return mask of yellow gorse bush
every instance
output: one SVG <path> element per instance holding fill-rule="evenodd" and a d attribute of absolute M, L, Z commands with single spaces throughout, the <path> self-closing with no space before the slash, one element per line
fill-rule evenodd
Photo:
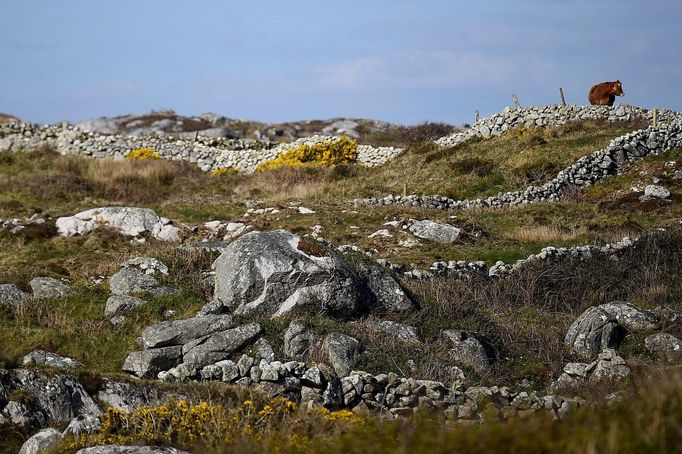
<path fill-rule="evenodd" d="M 212 176 L 220 176 L 225 175 L 236 174 L 239 172 L 238 169 L 231 167 L 223 167 L 214 170 L 209 174 Z"/>
<path fill-rule="evenodd" d="M 260 172 L 284 166 L 296 167 L 311 166 L 320 166 L 327 167 L 339 164 L 353 163 L 357 160 L 358 152 L 357 142 L 344 136 L 334 140 L 311 145 L 304 144 L 281 154 L 276 158 L 259 165 L 255 170 Z"/>
<path fill-rule="evenodd" d="M 142 160 L 149 159 L 160 159 L 161 157 L 159 153 L 155 152 L 152 147 L 145 147 L 141 148 L 138 148 L 131 151 L 125 158 L 131 160 L 138 159 Z"/>
<path fill-rule="evenodd" d="M 228 446 L 240 443 L 269 442 L 276 440 L 278 446 L 301 449 L 312 443 L 311 433 L 319 431 L 325 433 L 338 432 L 362 423 L 364 419 L 346 410 L 331 412 L 325 409 L 304 411 L 300 410 L 297 404 L 283 397 L 276 397 L 258 405 L 249 399 L 232 408 L 206 402 L 192 403 L 184 400 L 169 402 L 159 406 L 142 406 L 129 413 L 108 407 L 103 415 L 100 429 L 92 434 L 64 438 L 63 449 L 72 451 L 86 446 L 110 444 L 156 444 L 180 446 L 194 446 L 198 444 L 209 446 Z"/>

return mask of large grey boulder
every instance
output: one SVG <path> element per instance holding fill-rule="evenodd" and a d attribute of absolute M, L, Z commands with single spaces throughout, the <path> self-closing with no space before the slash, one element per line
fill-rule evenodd
<path fill-rule="evenodd" d="M 253 323 L 226 330 L 217 332 L 189 342 L 182 347 L 183 361 L 189 368 L 199 368 L 229 358 L 231 354 L 241 349 L 255 341 L 262 333 L 262 329 L 259 323 Z"/>
<path fill-rule="evenodd" d="M 415 327 L 400 323 L 387 320 L 383 320 L 370 324 L 376 329 L 384 333 L 392 336 L 400 342 L 416 344 L 422 343 L 421 337 Z"/>
<path fill-rule="evenodd" d="M 615 301 L 598 306 L 605 311 L 611 316 L 615 318 L 618 324 L 622 327 L 630 331 L 647 331 L 660 329 L 661 323 L 659 317 L 652 312 L 640 309 L 630 303 Z"/>
<path fill-rule="evenodd" d="M 136 237 L 145 232 L 149 232 L 153 237 L 165 241 L 180 241 L 182 232 L 176 227 L 172 225 L 169 219 L 158 216 L 152 209 L 131 207 L 104 207 L 87 210 L 70 217 L 61 217 L 57 219 L 56 226 L 60 234 L 67 237 L 86 234 L 101 226 L 107 226 L 126 236 Z"/>
<path fill-rule="evenodd" d="M 105 445 L 103 446 L 97 446 L 81 449 L 75 453 L 78 454 L 191 454 L 191 453 L 170 447 L 144 446 Z"/>
<path fill-rule="evenodd" d="M 62 433 L 53 428 L 47 428 L 41 430 L 25 441 L 18 454 L 41 454 L 56 446 L 62 440 Z"/>
<path fill-rule="evenodd" d="M 358 266 L 358 271 L 362 277 L 366 280 L 367 284 L 376 297 L 379 308 L 387 311 L 396 312 L 403 312 L 416 310 L 418 306 L 408 295 L 393 275 L 376 262 L 361 262 Z"/>
<path fill-rule="evenodd" d="M 258 315 L 275 317 L 295 311 L 322 312 L 341 318 L 352 318 L 368 310 L 374 301 L 374 296 L 349 262 L 343 257 L 316 244 L 303 246 L 299 237 L 283 230 L 268 232 L 252 232 L 244 235 L 230 244 L 215 262 L 215 295 L 225 306 L 239 315 Z"/>
<path fill-rule="evenodd" d="M 68 285 L 57 279 L 49 277 L 34 277 L 29 283 L 32 289 L 34 298 L 45 299 L 56 299 L 68 297 L 74 293 L 73 289 Z"/>
<path fill-rule="evenodd" d="M 307 352 L 314 337 L 313 331 L 300 322 L 292 321 L 285 333 L 284 338 L 284 353 L 286 358 L 295 359 L 302 359 Z"/>
<path fill-rule="evenodd" d="M 149 275 L 137 268 L 131 268 L 127 267 L 122 269 L 118 272 L 111 276 L 109 284 L 111 293 L 115 295 L 128 295 L 132 293 L 148 293 L 154 296 L 167 296 L 175 294 L 177 291 L 169 287 L 161 285 L 152 275 Z"/>
<path fill-rule="evenodd" d="M 36 365 L 54 368 L 77 368 L 82 366 L 81 363 L 71 358 L 61 356 L 57 354 L 43 350 L 38 349 L 26 354 L 22 359 L 22 364 L 28 366 Z"/>
<path fill-rule="evenodd" d="M 645 338 L 645 346 L 646 350 L 659 359 L 672 362 L 678 362 L 682 361 L 682 341 L 675 337 L 667 333 L 656 333 Z"/>
<path fill-rule="evenodd" d="M 167 347 L 157 348 L 131 352 L 127 357 L 123 365 L 122 370 L 133 374 L 140 378 L 155 378 L 159 372 L 167 370 L 180 364 L 182 360 L 182 346 L 171 346 Z"/>
<path fill-rule="evenodd" d="M 220 331 L 233 327 L 234 325 L 232 317 L 228 315 L 207 315 L 205 316 L 198 316 L 187 319 L 167 321 L 148 327 L 142 332 L 142 340 L 145 348 L 155 348 L 173 345 L 183 345 L 192 340 Z"/>
<path fill-rule="evenodd" d="M 74 417 L 84 415 L 101 416 L 102 412 L 98 405 L 75 378 L 68 374 L 64 373 L 49 374 L 41 371 L 21 369 L 16 369 L 13 373 L 13 383 L 15 387 L 30 394 L 36 407 L 42 411 L 48 418 L 54 421 L 65 422 L 71 421 Z"/>
<path fill-rule="evenodd" d="M 616 318 L 601 307 L 590 307 L 582 314 L 576 320 L 569 328 L 564 341 L 566 346 L 570 348 L 572 353 L 585 360 L 591 360 L 605 348 L 616 348 L 623 336 L 623 330 L 618 324 Z"/>
<path fill-rule="evenodd" d="M 14 284 L 0 284 L 0 306 L 4 306 L 10 308 L 25 305 L 27 300 L 26 294 L 22 291 Z"/>
<path fill-rule="evenodd" d="M 107 299 L 104 312 L 105 317 L 110 318 L 128 312 L 146 303 L 141 299 L 136 297 L 125 295 L 113 295 Z"/>
<path fill-rule="evenodd" d="M 496 350 L 484 337 L 477 333 L 470 331 L 454 329 L 449 329 L 442 332 L 442 337 L 452 345 L 448 352 L 451 358 L 455 361 L 464 365 L 472 367 L 476 371 L 483 372 L 488 370 L 493 362 L 498 359 L 498 354 Z"/>
<path fill-rule="evenodd" d="M 451 225 L 438 223 L 430 220 L 422 220 L 420 221 L 415 221 L 409 226 L 409 230 L 417 237 L 444 244 L 451 243 L 457 239 L 458 239 L 462 230 Z"/>
<path fill-rule="evenodd" d="M 348 375 L 351 371 L 355 364 L 357 354 L 360 352 L 361 345 L 359 341 L 350 336 L 334 332 L 327 335 L 323 342 L 323 350 L 328 356 L 334 371 L 337 375 L 343 377 Z"/>

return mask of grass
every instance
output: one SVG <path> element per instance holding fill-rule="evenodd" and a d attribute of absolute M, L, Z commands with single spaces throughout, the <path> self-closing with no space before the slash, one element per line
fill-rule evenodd
<path fill-rule="evenodd" d="M 422 307 L 416 313 L 380 316 L 419 327 L 425 345 L 406 345 L 371 328 L 372 317 L 345 323 L 319 316 L 300 317 L 320 338 L 333 331 L 350 334 L 366 344 L 356 368 L 376 373 L 392 372 L 451 383 L 447 346 L 439 337 L 444 328 L 475 330 L 488 338 L 502 356 L 487 374 L 464 370 L 471 384 L 513 385 L 527 378 L 537 390 L 545 388 L 571 358 L 562 343 L 568 325 L 588 306 L 615 300 L 631 301 L 642 307 L 667 306 L 682 313 L 682 233 L 680 229 L 682 182 L 673 176 L 682 166 L 682 149 L 634 163 L 627 171 L 560 202 L 501 209 L 442 212 L 409 207 L 352 207 L 348 199 L 403 191 L 464 197 L 480 197 L 545 181 L 574 160 L 605 146 L 609 140 L 639 125 L 586 123 L 536 130 L 518 130 L 490 140 L 475 140 L 455 148 L 439 148 L 422 141 L 444 125 L 421 125 L 390 139 L 410 143 L 406 151 L 391 163 L 372 169 L 344 165 L 331 168 L 282 168 L 252 175 L 232 174 L 213 176 L 200 172 L 193 164 L 160 160 L 132 161 L 92 160 L 58 154 L 49 149 L 0 155 L 0 218 L 25 218 L 35 213 L 56 217 L 99 206 L 120 205 L 149 207 L 179 223 L 189 240 L 200 240 L 207 233 L 190 227 L 210 220 L 243 221 L 260 230 L 284 228 L 303 236 L 316 224 L 324 226 L 320 235 L 336 244 L 354 244 L 399 264 L 427 267 L 435 260 L 476 260 L 513 262 L 550 245 L 602 244 L 628 235 L 643 236 L 640 245 L 614 261 L 597 254 L 589 260 L 529 266 L 512 279 L 493 281 L 479 277 L 464 282 L 446 278 L 403 283 Z M 8 367 L 32 349 L 44 348 L 81 361 L 91 376 L 117 374 L 127 353 L 138 348 L 135 341 L 145 327 L 164 320 L 167 309 L 175 311 L 173 318 L 189 318 L 211 297 L 212 289 L 205 276 L 216 253 L 184 252 L 149 237 L 142 245 L 103 227 L 83 237 L 65 238 L 54 236 L 54 219 L 16 234 L 0 231 L 0 283 L 14 283 L 28 292 L 31 277 L 45 275 L 69 279 L 77 293 L 63 300 L 32 302 L 20 310 L 0 309 L 0 363 Z M 236 437 L 229 446 L 240 452 L 302 451 L 347 452 L 441 451 L 455 445 L 466 451 L 616 451 L 669 450 L 680 434 L 673 422 L 680 416 L 680 373 L 658 380 L 659 389 L 643 383 L 639 396 L 615 410 L 581 411 L 564 425 L 541 418 L 462 429 L 431 420 L 411 420 L 386 425 L 368 417 L 359 425 L 329 427 L 319 415 L 297 414 L 263 428 L 262 438 Z M 94 284 L 92 276 L 111 276 L 124 260 L 143 255 L 158 257 L 172 269 L 162 283 L 181 289 L 174 297 L 144 298 L 149 303 L 127 314 L 125 324 L 113 328 L 102 314 L 108 294 L 107 284 Z M 424 241 L 409 249 L 398 245 L 398 240 L 412 238 L 405 230 L 390 228 L 394 238 L 367 238 L 389 220 L 427 219 L 453 224 L 464 231 L 460 239 L 448 246 Z M 655 178 L 672 191 L 671 202 L 640 202 L 630 188 L 651 184 Z M 642 347 L 643 334 L 627 335 L 621 351 L 630 362 L 646 364 L 651 360 Z M 283 333 L 291 318 L 260 320 L 269 343 L 281 354 Z M 246 215 L 246 199 L 280 212 Z M 2 433 L 0 444 L 16 448 L 24 433 Z M 665 331 L 682 337 L 682 325 L 665 325 Z M 204 451 L 219 452 L 215 439 L 208 438 Z M 232 409 L 243 402 L 234 398 L 217 403 Z M 318 347 L 312 347 L 311 361 L 324 359 Z M 195 399 L 214 402 L 219 390 Z M 314 209 L 315 214 L 299 214 L 299 205 Z M 316 441 L 301 445 L 306 438 L 290 438 L 293 433 Z M 314 253 L 316 242 L 302 242 Z M 163 439 L 150 437 L 149 443 L 166 443 Z"/>

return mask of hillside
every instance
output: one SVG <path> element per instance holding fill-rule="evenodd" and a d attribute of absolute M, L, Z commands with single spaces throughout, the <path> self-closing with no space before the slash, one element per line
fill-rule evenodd
<path fill-rule="evenodd" d="M 133 143 L 122 137 L 144 131 L 159 121 L 172 120 L 184 132 L 229 128 L 238 140 L 265 131 L 258 139 L 294 139 L 320 132 L 335 135 L 340 131 L 323 129 L 334 122 L 239 126 L 227 119 L 173 117 L 171 112 L 103 120 L 99 135 L 69 129 L 16 126 L 0 129 L 0 201 L 0 365 L 0 425 L 13 428 L 0 436 L 9 453 L 41 426 L 63 429 L 76 415 L 96 417 L 103 427 L 82 438 L 67 436 L 57 449 L 67 453 L 94 443 L 149 443 L 193 449 L 201 439 L 208 453 L 231 447 L 242 452 L 301 452 L 390 452 L 396 449 L 445 452 L 452 442 L 473 451 L 630 451 L 674 449 L 682 434 L 671 422 L 682 415 L 679 366 L 682 329 L 682 125 L 679 113 L 663 111 L 654 129 L 650 112 L 632 107 L 596 108 L 550 106 L 502 113 L 466 129 L 441 130 L 442 124 L 401 127 L 358 122 L 359 142 L 349 154 L 361 163 L 285 166 L 259 172 L 258 166 L 297 150 L 332 149 L 338 138 L 324 137 L 283 146 L 260 144 L 250 167 L 224 166 L 231 153 L 246 153 L 243 143 L 198 138 L 197 143 L 140 137 Z M 40 383 L 61 383 L 67 376 L 82 383 L 83 408 L 46 406 Z M 183 428 L 170 435 L 160 426 L 144 426 L 147 415 L 177 414 Z M 60 359 L 40 360 L 53 353 L 79 362 L 69 375 L 44 368 Z M 146 142 L 165 159 L 130 159 L 131 150 Z M 448 441 L 431 447 L 415 431 Z M 200 435 L 192 430 L 210 420 L 216 423 Z M 656 428 L 640 419 L 644 413 L 661 422 Z M 47 350 L 27 362 L 22 358 L 33 350 Z M 193 406 L 178 408 L 178 396 Z M 121 413 L 101 413 L 109 405 Z M 225 162 L 204 154 L 226 155 Z"/>
<path fill-rule="evenodd" d="M 268 123 L 230 118 L 213 113 L 207 113 L 195 116 L 185 116 L 177 114 L 172 110 L 158 110 L 143 114 L 102 117 L 79 122 L 75 125 L 85 131 L 106 134 L 141 136 L 193 136 L 197 134 L 218 138 L 265 140 L 275 142 L 288 142 L 304 137 L 319 135 L 337 135 L 344 134 L 359 140 L 363 143 L 398 138 L 405 130 L 404 126 L 375 120 L 342 118 L 274 123 Z M 457 130 L 454 126 L 441 125 L 441 136 Z"/>

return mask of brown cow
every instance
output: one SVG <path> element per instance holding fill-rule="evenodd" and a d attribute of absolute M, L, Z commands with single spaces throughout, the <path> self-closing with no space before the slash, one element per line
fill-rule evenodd
<path fill-rule="evenodd" d="M 612 106 L 615 100 L 615 96 L 624 96 L 621 82 L 618 80 L 614 82 L 604 82 L 593 86 L 590 91 L 588 97 L 589 100 L 592 105 L 607 105 Z"/>

